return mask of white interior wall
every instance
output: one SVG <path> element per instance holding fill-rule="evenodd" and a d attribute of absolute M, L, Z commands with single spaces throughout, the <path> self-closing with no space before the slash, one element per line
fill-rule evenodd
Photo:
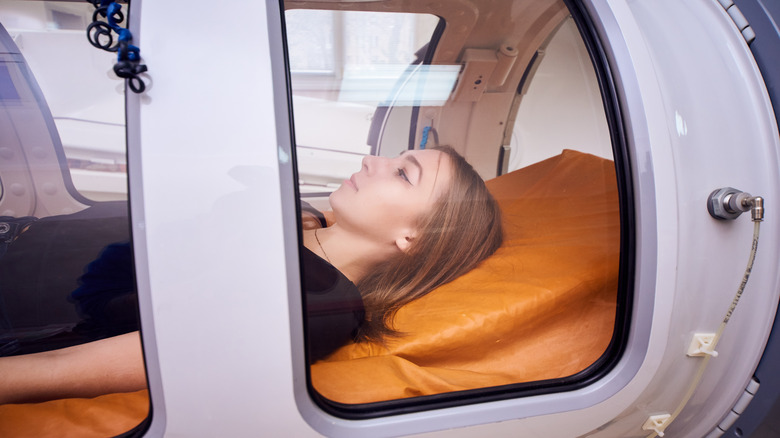
<path fill-rule="evenodd" d="M 591 61 L 573 19 L 567 19 L 548 45 L 543 58 L 520 105 L 510 144 L 511 148 L 509 170 L 514 170 L 559 154 L 564 149 L 573 149 L 612 159 L 611 143 L 598 85 Z"/>

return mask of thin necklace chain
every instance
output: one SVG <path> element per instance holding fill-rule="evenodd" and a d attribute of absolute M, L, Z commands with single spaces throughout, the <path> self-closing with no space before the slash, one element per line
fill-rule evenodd
<path fill-rule="evenodd" d="M 320 241 L 317 233 L 318 229 L 316 227 L 314 231 L 315 238 L 321 251 L 325 257 L 325 258 L 328 262 L 332 264 Z"/>

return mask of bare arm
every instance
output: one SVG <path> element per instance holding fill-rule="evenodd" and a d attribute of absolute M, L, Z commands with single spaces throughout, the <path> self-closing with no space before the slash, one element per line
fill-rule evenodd
<path fill-rule="evenodd" d="M 34 402 L 60 398 L 80 397 L 85 398 L 116 392 L 130 392 L 146 388 L 146 379 L 139 333 L 134 332 L 68 348 L 33 354 L 0 358 L 0 404 Z"/>

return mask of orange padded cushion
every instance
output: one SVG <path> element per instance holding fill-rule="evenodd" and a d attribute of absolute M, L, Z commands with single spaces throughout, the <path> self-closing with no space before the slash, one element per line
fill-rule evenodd
<path fill-rule="evenodd" d="M 33 437 L 40 438 L 88 438 L 92 437 L 99 438 L 117 436 L 132 429 L 147 417 L 149 409 L 148 391 L 144 390 L 139 392 L 110 394 L 90 399 L 66 399 L 30 404 L 12 404 L 0 405 L 0 437 L 9 438 Z"/>
<path fill-rule="evenodd" d="M 489 181 L 487 185 L 502 208 L 506 240 L 497 253 L 474 270 L 401 309 L 395 317 L 394 327 L 407 335 L 386 345 L 367 343 L 346 345 L 310 368 L 313 387 L 326 398 L 340 403 L 364 403 L 461 390 L 571 376 L 593 364 L 605 351 L 612 337 L 616 308 L 620 232 L 618 196 L 613 162 L 595 156 L 567 150 L 560 155 Z"/>

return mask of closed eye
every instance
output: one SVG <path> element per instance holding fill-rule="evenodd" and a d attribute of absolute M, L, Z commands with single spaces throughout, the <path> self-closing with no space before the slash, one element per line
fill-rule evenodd
<path fill-rule="evenodd" d="M 400 176 L 400 171 L 403 171 L 406 181 L 412 185 L 416 185 L 410 181 L 413 179 L 416 183 L 422 181 L 423 175 L 423 168 L 421 164 L 413 154 L 409 153 L 404 153 L 405 151 L 399 156 L 404 160 L 405 167 L 398 169 Z M 411 175 L 405 170 L 411 166 Z"/>
<path fill-rule="evenodd" d="M 411 185 L 411 182 L 406 172 L 403 168 L 399 168 L 396 170 L 396 174 L 402 178 L 405 181 Z"/>

